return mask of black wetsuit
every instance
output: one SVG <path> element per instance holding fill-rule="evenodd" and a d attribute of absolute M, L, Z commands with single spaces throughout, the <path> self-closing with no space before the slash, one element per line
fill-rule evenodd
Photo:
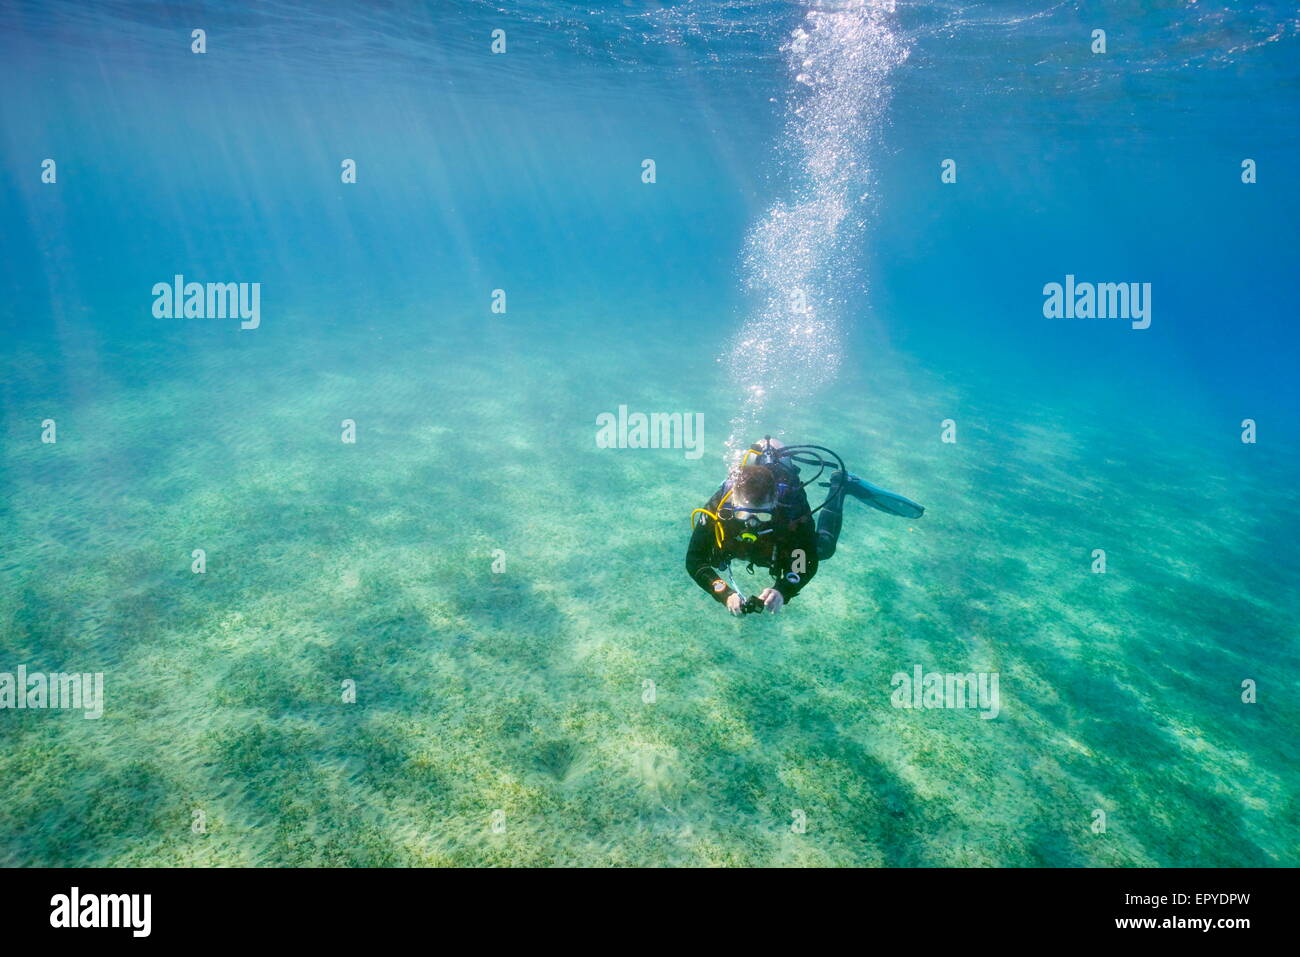
<path fill-rule="evenodd" d="M 815 576 L 818 565 L 818 538 L 806 493 L 799 487 L 798 470 L 784 461 L 769 465 L 778 483 L 778 502 L 769 531 L 756 535 L 753 542 L 741 538 L 742 534 L 750 531 L 740 521 L 733 519 L 723 521 L 724 539 L 721 549 L 717 546 L 713 518 L 700 514 L 694 528 L 685 561 L 687 573 L 700 587 L 724 604 L 733 591 L 717 569 L 733 560 L 768 568 L 776 579 L 772 586 L 788 602 Z M 716 514 L 719 502 L 730 487 L 728 481 L 716 491 L 705 507 Z"/>

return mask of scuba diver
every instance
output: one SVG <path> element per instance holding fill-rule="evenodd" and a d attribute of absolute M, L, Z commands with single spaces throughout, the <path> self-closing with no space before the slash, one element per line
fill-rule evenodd
<path fill-rule="evenodd" d="M 697 584 L 736 616 L 765 611 L 775 614 L 815 576 L 820 562 L 833 556 L 841 528 L 844 498 L 847 494 L 881 511 L 914 519 L 922 516 L 925 508 L 903 497 L 876 487 L 849 473 L 839 455 L 819 445 L 783 445 L 769 436 L 747 449 L 740 463 L 705 505 L 690 514 L 694 528 L 686 557 L 686 571 Z M 747 597 L 739 591 L 729 569 L 732 559 L 769 569 L 775 581 L 759 594 Z M 828 482 L 819 483 L 830 490 L 821 505 L 811 509 L 805 490 L 833 465 Z M 800 478 L 800 465 L 819 467 L 815 475 L 803 482 Z"/>

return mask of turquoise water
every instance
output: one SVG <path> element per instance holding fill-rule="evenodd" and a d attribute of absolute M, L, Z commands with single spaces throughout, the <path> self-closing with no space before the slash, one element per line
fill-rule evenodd
<path fill-rule="evenodd" d="M 1297 20 L 1285 5 L 835 4 L 698 3 L 597 10 L 538 2 L 394 7 L 8 4 L 0 9 L 4 70 L 0 401 L 0 671 L 104 673 L 104 713 L 0 708 L 0 864 L 15 865 L 646 865 L 1087 866 L 1295 865 L 1300 843 L 1296 552 L 1298 396 L 1295 366 Z M 916 522 L 849 505 L 838 552 L 781 615 L 730 619 L 683 572 L 689 514 L 719 485 L 735 445 L 764 433 L 838 449 L 856 472 L 928 507 Z M 619 409 L 704 414 L 703 451 L 598 448 L 596 417 Z M 260 282 L 260 320 L 155 317 L 153 287 L 179 274 L 201 282 Z M 1044 317 L 1044 284 L 1151 282 L 1151 323 Z M 891 677 L 924 671 L 999 675 L 999 713 L 893 707 Z M 1107 29 L 1107 53 L 1089 51 L 1094 28 Z M 190 52 L 193 28 L 207 30 L 207 53 Z"/>

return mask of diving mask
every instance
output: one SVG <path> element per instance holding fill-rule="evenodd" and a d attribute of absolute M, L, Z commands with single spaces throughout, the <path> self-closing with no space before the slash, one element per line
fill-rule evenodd
<path fill-rule="evenodd" d="M 733 519 L 740 522 L 748 528 L 753 529 L 767 525 L 772 522 L 775 508 L 775 504 L 767 504 L 751 506 L 738 504 L 734 504 L 719 510 L 720 517 L 724 519 Z"/>

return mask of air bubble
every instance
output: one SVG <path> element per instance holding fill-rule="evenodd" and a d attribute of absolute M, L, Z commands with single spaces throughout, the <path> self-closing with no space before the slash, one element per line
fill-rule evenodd
<path fill-rule="evenodd" d="M 810 10 L 784 49 L 796 87 L 788 102 L 784 137 L 780 146 L 782 170 L 792 186 L 787 197 L 774 202 L 748 235 L 742 271 L 755 302 L 727 362 L 745 399 L 733 420 L 729 446 L 734 452 L 759 432 L 779 426 L 777 421 L 833 380 L 839 367 L 843 296 L 836 284 L 853 272 L 863 245 L 861 203 L 868 199 L 872 143 L 882 121 L 889 92 L 888 75 L 909 53 L 890 26 L 892 4 L 870 0 L 849 0 L 825 11 Z M 797 293 L 807 304 L 807 313 L 792 319 L 788 305 Z M 767 406 L 768 390 L 776 393 L 790 408 L 772 409 Z M 767 390 L 754 382 L 780 388 Z"/>

